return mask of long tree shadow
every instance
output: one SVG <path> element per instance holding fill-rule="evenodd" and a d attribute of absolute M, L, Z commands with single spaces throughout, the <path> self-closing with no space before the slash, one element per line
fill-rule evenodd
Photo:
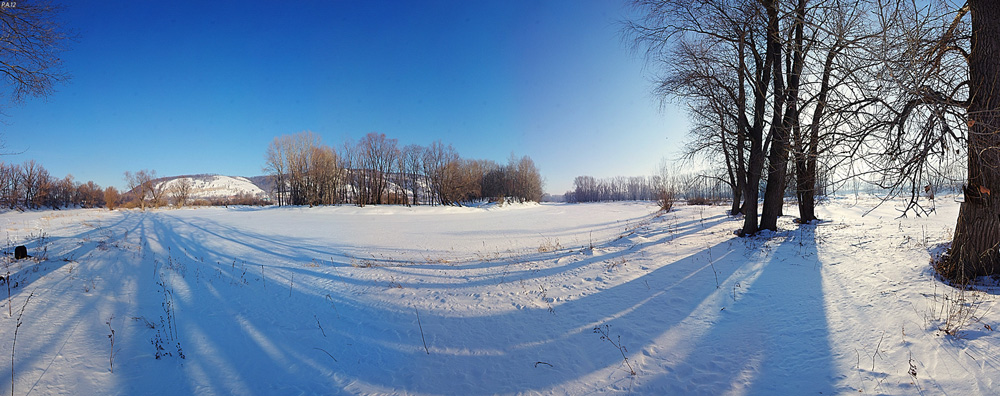
<path fill-rule="evenodd" d="M 751 247 L 734 238 L 704 245 L 704 235 L 731 224 L 721 217 L 677 223 L 662 219 L 608 244 L 620 258 L 649 251 L 657 262 L 644 269 L 631 267 L 619 280 L 598 285 L 594 291 L 549 304 L 537 297 L 537 304 L 491 307 L 485 310 L 466 310 L 448 288 L 472 292 L 526 293 L 519 284 L 499 282 L 499 273 L 469 282 L 402 283 L 407 299 L 392 300 L 392 289 L 369 279 L 338 275 L 337 269 L 350 263 L 312 264 L 314 259 L 324 260 L 341 246 L 324 246 L 317 240 L 250 233 L 221 223 L 184 220 L 154 212 L 140 214 L 112 226 L 133 236 L 142 253 L 101 263 L 120 267 L 120 285 L 108 285 L 108 292 L 118 295 L 113 308 L 99 301 L 73 312 L 58 331 L 86 338 L 70 324 L 87 319 L 87 310 L 113 311 L 145 320 L 129 320 L 121 330 L 124 365 L 114 375 L 115 390 L 150 394 L 207 393 L 273 394 L 278 393 L 364 393 L 491 394 L 569 390 L 607 392 L 632 386 L 639 393 L 722 393 L 733 388 L 758 393 L 807 393 L 831 390 L 830 348 L 813 230 L 789 231 L 774 244 L 761 240 Z M 600 258 L 584 256 L 580 261 L 515 274 L 533 287 L 551 288 L 568 281 L 580 271 L 602 266 Z M 621 342 L 638 373 L 634 378 L 626 371 L 621 352 L 592 330 L 607 323 L 610 335 Z M 506 264 L 502 258 L 486 266 L 424 268 L 435 271 L 494 271 Z M 156 360 L 156 340 L 172 327 L 176 330 L 165 350 L 173 353 Z M 672 243 L 697 247 L 679 255 L 662 253 Z M 577 253 L 567 251 L 531 257 L 556 262 Z M 66 335 L 36 350 L 60 350 Z M 30 365 L 44 364 L 47 354 L 36 351 Z M 52 357 L 49 365 L 73 363 Z"/>
<path fill-rule="evenodd" d="M 31 275 L 13 279 L 19 283 L 4 304 L 16 304 L 13 314 L 20 318 L 23 312 L 23 323 L 14 323 L 13 319 L 4 321 L 4 333 L 18 328 L 29 337 L 18 343 L 14 369 L 18 391 L 27 393 L 50 392 L 60 389 L 74 393 L 92 393 L 84 387 L 75 392 L 69 385 L 87 383 L 95 374 L 87 371 L 59 369 L 61 365 L 77 366 L 88 359 L 88 354 L 79 352 L 91 333 L 99 332 L 104 320 L 116 312 L 123 312 L 124 302 L 116 301 L 118 296 L 127 296 L 133 294 L 132 283 L 122 282 L 119 255 L 128 256 L 124 244 L 124 237 L 115 237 L 109 230 L 122 233 L 136 228 L 142 217 L 128 212 L 114 212 L 96 218 L 88 217 L 89 221 L 98 225 L 74 235 L 61 228 L 49 229 L 55 236 L 49 240 L 49 259 L 34 265 L 41 270 L 29 272 Z M 53 377 L 58 377 L 56 389 L 44 382 Z M 71 229 L 80 225 L 73 221 L 67 225 Z M 110 223 L 102 224 L 105 219 L 110 219 Z"/>
<path fill-rule="evenodd" d="M 804 286 L 794 288 L 793 296 L 803 301 L 788 308 L 772 294 L 785 271 L 780 259 L 802 250 L 787 238 L 767 260 L 748 260 L 744 246 L 729 239 L 605 289 L 555 305 L 553 312 L 542 304 L 473 316 L 418 308 L 419 301 L 392 303 L 334 288 L 295 287 L 291 271 L 247 279 L 238 267 L 196 262 L 187 263 L 187 275 L 168 275 L 177 296 L 178 329 L 187 354 L 185 391 L 260 393 L 287 391 L 330 393 L 333 389 L 349 393 L 374 390 L 439 394 L 476 394 L 541 391 L 566 386 L 605 387 L 611 382 L 629 379 L 618 352 L 592 331 L 603 323 L 627 345 L 640 373 L 635 385 L 640 389 L 676 389 L 670 376 L 646 379 L 641 373 L 677 359 L 664 346 L 676 332 L 690 340 L 702 340 L 678 364 L 717 375 L 732 382 L 742 379 L 750 390 L 822 389 L 829 376 L 829 348 L 826 343 L 821 290 L 818 280 L 799 274 Z M 195 258 L 200 251 L 196 242 L 179 236 L 163 219 L 155 219 L 147 236 L 162 247 L 185 243 L 184 251 Z M 766 310 L 769 304 L 798 317 L 806 327 L 771 328 L 754 318 L 754 309 Z M 713 312 L 728 294 L 715 281 L 755 277 L 721 317 Z M 805 371 L 808 381 L 787 376 L 785 370 L 795 368 L 801 354 L 812 356 Z M 651 244 L 657 237 L 662 244 L 670 235 L 659 229 L 639 234 Z M 718 326 L 692 327 L 688 321 L 716 321 Z M 804 337 L 819 343 L 808 346 L 787 341 Z M 162 263 L 171 252 L 160 249 L 153 253 Z M 206 267 L 203 275 L 192 282 L 191 271 Z M 784 317 L 774 317 L 774 325 L 791 325 Z M 776 385 L 781 379 L 808 387 Z M 430 293 L 426 288 L 414 285 L 414 293 Z M 262 263 L 259 258 L 249 258 L 251 268 Z M 314 282 L 304 272 L 301 283 Z M 799 264 L 800 269 L 817 270 L 812 266 Z M 743 328 L 755 331 L 739 337 Z M 757 288 L 768 294 L 755 295 Z"/>
<path fill-rule="evenodd" d="M 371 389 L 440 394 L 475 394 L 532 391 L 578 381 L 581 377 L 616 362 L 615 354 L 593 334 L 592 327 L 612 321 L 634 329 L 656 328 L 649 321 L 668 327 L 685 317 L 656 315 L 656 306 L 688 282 L 711 285 L 713 277 L 707 256 L 701 253 L 640 278 L 558 306 L 554 315 L 544 307 L 525 308 L 488 316 L 458 317 L 432 311 L 412 311 L 400 305 L 366 301 L 365 296 L 346 295 L 330 289 L 327 299 L 311 291 L 271 287 L 275 291 L 265 292 L 263 286 L 232 284 L 210 285 L 205 290 L 229 288 L 218 294 L 204 292 L 178 303 L 181 335 L 201 340 L 197 345 L 187 347 L 188 365 L 200 358 L 199 370 L 209 371 L 204 378 L 232 378 L 239 373 L 240 381 L 220 385 L 219 391 L 266 389 L 292 389 L 326 392 L 333 386 L 349 393 Z M 682 301 L 697 301 L 713 293 L 714 287 L 702 288 L 703 294 L 677 291 Z M 627 339 L 636 345 L 649 344 L 655 334 L 636 331 Z M 651 297 L 643 281 L 662 283 L 679 278 L 683 280 L 666 285 Z M 265 379 L 252 374 L 261 370 L 282 374 Z M 535 367 L 537 361 L 546 361 L 551 367 Z M 196 312 L 198 320 L 182 319 Z M 281 308 L 281 312 L 269 312 L 269 308 Z M 287 367 L 293 361 L 301 365 Z"/>
<path fill-rule="evenodd" d="M 766 253 L 758 262 L 725 282 L 727 296 L 717 303 L 724 308 L 714 315 L 706 311 L 700 316 L 711 320 L 699 322 L 698 315 L 691 317 L 689 322 L 670 331 L 658 340 L 673 348 L 659 364 L 664 365 L 666 373 L 648 383 L 649 389 L 666 394 L 830 394 L 846 391 L 836 388 L 828 319 L 825 308 L 820 262 L 817 255 L 814 225 L 804 225 L 796 230 L 781 231 L 772 241 L 754 240 L 746 242 L 749 247 Z M 720 309 L 715 305 L 709 309 Z"/>
<path fill-rule="evenodd" d="M 39 233 L 19 242 L 28 248 L 29 258 L 15 261 L 12 256 L 4 258 L 3 267 L 0 274 L 3 278 L 0 282 L 5 290 L 9 287 L 11 294 L 16 296 L 24 290 L 31 289 L 33 283 L 47 275 L 74 263 L 99 247 L 114 243 L 115 236 L 110 236 L 104 232 L 113 229 L 128 229 L 138 225 L 137 217 L 128 212 L 119 212 L 112 215 L 115 219 L 109 224 L 93 228 L 78 234 L 62 236 L 60 230 L 42 229 Z M 78 223 L 69 223 L 70 228 Z"/>
<path fill-rule="evenodd" d="M 408 270 L 441 270 L 445 271 L 493 269 L 497 271 L 481 273 L 478 280 L 466 283 L 467 286 L 502 283 L 502 278 L 515 279 L 538 278 L 626 254 L 618 249 L 610 254 L 597 256 L 578 261 L 562 260 L 580 253 L 578 249 L 562 248 L 555 251 L 499 255 L 491 259 L 454 261 L 440 259 L 446 263 L 426 263 L 435 260 L 434 255 L 422 261 L 415 260 L 424 252 L 416 251 L 401 251 L 410 258 L 387 258 L 381 254 L 377 257 L 356 256 L 345 252 L 368 250 L 342 244 L 332 244 L 327 240 L 317 238 L 313 240 L 255 233 L 209 220 L 200 219 L 196 221 L 151 213 L 142 228 L 149 227 L 154 231 L 160 244 L 175 248 L 174 254 L 183 255 L 190 259 L 205 263 L 228 264 L 243 261 L 280 267 L 306 275 L 323 277 L 340 282 L 364 286 L 371 282 L 330 273 L 330 267 L 347 267 L 368 266 L 391 272 L 394 266 Z M 512 260 L 521 263 L 548 261 L 564 261 L 570 264 L 540 268 L 510 265 Z M 250 257 L 235 257 L 229 252 L 218 252 L 212 247 L 228 245 L 251 251 Z M 455 287 L 453 282 L 409 284 L 404 282 L 399 284 L 404 287 L 443 288 Z M 625 243 L 619 237 L 597 245 L 598 248 L 618 248 Z M 325 264 L 308 267 L 292 266 L 292 263 L 313 262 Z"/>

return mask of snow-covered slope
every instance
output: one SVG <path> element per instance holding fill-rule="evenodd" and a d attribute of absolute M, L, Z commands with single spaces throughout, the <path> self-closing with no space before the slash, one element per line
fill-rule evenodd
<path fill-rule="evenodd" d="M 725 207 L 681 206 L 661 216 L 653 205 L 629 203 L 497 205 L 478 208 L 376 206 L 228 208 L 146 211 L 75 210 L 0 214 L 0 224 L 13 244 L 26 244 L 35 258 L 13 262 L 0 258 L 11 275 L 11 295 L 0 298 L 0 350 L 14 353 L 14 394 L 556 394 L 742 395 L 925 394 L 985 395 L 1000 394 L 1000 337 L 996 287 L 962 292 L 935 279 L 928 260 L 950 237 L 959 205 L 941 198 L 935 216 L 902 219 L 891 202 L 862 217 L 877 201 L 834 198 L 817 211 L 827 222 L 799 226 L 781 217 L 781 231 L 761 238 L 734 237 L 742 222 L 724 214 Z M 0 362 L 0 390 L 10 386 L 11 355 Z"/>
<path fill-rule="evenodd" d="M 230 198 L 242 195 L 260 198 L 265 198 L 268 194 L 246 177 L 238 177 L 218 175 L 198 175 L 196 176 L 183 176 L 164 179 L 159 182 L 166 191 L 170 191 L 183 181 L 190 183 L 191 187 L 189 199 L 192 200 L 202 199 L 209 200 Z"/>

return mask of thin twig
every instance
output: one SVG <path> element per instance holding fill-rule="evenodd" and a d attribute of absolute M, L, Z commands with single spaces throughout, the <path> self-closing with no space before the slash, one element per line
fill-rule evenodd
<path fill-rule="evenodd" d="M 13 317 L 12 312 L 12 306 L 11 308 L 12 303 L 11 286 L 11 280 L 10 273 L 11 272 L 7 271 L 5 281 L 8 293 L 8 301 L 9 317 Z"/>
<path fill-rule="evenodd" d="M 317 325 L 321 331 L 325 338 L 327 336 L 321 324 L 316 315 L 314 315 L 314 319 L 316 320 Z"/>
<path fill-rule="evenodd" d="M 879 354 L 879 350 L 881 343 L 882 342 L 884 338 L 885 333 L 884 330 L 876 347 L 876 351 L 875 352 L 872 356 L 872 364 L 873 362 L 872 372 L 876 371 L 875 370 L 875 357 Z"/>
<path fill-rule="evenodd" d="M 21 309 L 17 318 L 15 330 L 12 345 L 11 360 L 12 364 L 11 369 L 11 395 L 14 396 L 15 387 L 14 382 L 15 371 L 14 366 L 16 340 L 19 328 L 21 327 L 22 323 L 21 319 L 24 311 L 28 303 L 33 296 L 34 292 L 32 291 L 26 299 Z"/>
<path fill-rule="evenodd" d="M 110 340 L 111 347 L 111 351 L 109 355 L 109 360 L 110 370 L 113 375 L 113 365 L 115 353 L 115 331 L 111 324 L 114 318 L 113 314 L 106 323 L 108 325 L 110 333 L 109 333 L 108 337 Z"/>
<path fill-rule="evenodd" d="M 336 362 L 338 362 L 336 358 L 331 354 L 327 351 L 321 348 L 315 347 L 313 349 L 319 350 L 327 354 L 332 359 Z"/>
<path fill-rule="evenodd" d="M 429 355 L 429 350 L 427 346 L 419 316 L 419 313 L 415 306 L 414 308 L 414 312 L 415 311 L 418 322 L 418 326 L 420 330 L 421 334 L 422 341 L 425 348 L 425 352 Z"/>
<path fill-rule="evenodd" d="M 610 336 L 610 325 L 605 324 L 604 326 L 598 326 L 594 328 L 594 333 L 601 334 L 601 339 L 607 341 L 617 348 L 620 352 L 623 357 L 625 364 L 629 367 L 629 371 L 632 376 L 636 376 L 636 373 L 629 362 L 628 358 L 624 353 L 628 350 L 621 344 L 621 337 L 619 334 L 617 343 Z"/>

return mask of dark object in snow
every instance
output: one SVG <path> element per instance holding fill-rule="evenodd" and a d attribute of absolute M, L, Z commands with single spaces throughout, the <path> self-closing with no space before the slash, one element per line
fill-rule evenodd
<path fill-rule="evenodd" d="M 15 247 L 14 256 L 15 259 L 18 260 L 27 258 L 28 256 L 26 247 L 22 245 L 23 246 L 19 246 Z"/>

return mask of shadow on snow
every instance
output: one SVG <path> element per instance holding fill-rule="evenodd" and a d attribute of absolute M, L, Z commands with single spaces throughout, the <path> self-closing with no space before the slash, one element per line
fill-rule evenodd
<path fill-rule="evenodd" d="M 670 262 L 657 262 L 632 279 L 551 306 L 498 307 L 498 313 L 463 315 L 441 310 L 416 310 L 412 301 L 387 302 L 375 297 L 389 287 L 379 282 L 341 275 L 350 264 L 348 255 L 336 255 L 355 247 L 330 245 L 324 241 L 256 234 L 212 221 L 186 221 L 162 212 L 128 214 L 112 227 L 125 228 L 141 248 L 137 268 L 123 268 L 111 293 L 134 294 L 137 300 L 113 301 L 114 306 L 90 309 L 119 312 L 127 318 L 143 318 L 157 327 L 152 329 L 137 320 L 126 320 L 122 356 L 115 374 L 122 390 L 149 393 L 316 393 L 373 391 L 442 394 L 487 394 L 555 390 L 581 384 L 589 389 L 634 389 L 649 393 L 718 393 L 729 390 L 796 394 L 834 391 L 830 346 L 813 225 L 781 233 L 771 240 L 729 238 L 683 257 L 653 256 Z M 724 215 L 679 222 L 669 214 L 596 246 L 607 254 L 590 255 L 571 249 L 453 265 L 381 262 L 400 266 L 358 269 L 390 272 L 406 270 L 487 271 L 465 282 L 401 283 L 403 289 L 425 302 L 438 288 L 469 287 L 505 292 L 518 291 L 514 279 L 544 286 L 548 277 L 602 264 L 606 260 L 691 239 L 695 244 L 706 230 L 728 227 L 734 223 Z M 177 340 L 187 358 L 171 356 L 155 361 L 152 337 L 165 330 L 161 321 L 169 297 L 174 309 Z M 594 333 L 594 327 L 606 324 L 625 347 L 638 376 L 630 377 L 618 350 Z M 254 253 L 248 257 L 226 256 L 226 249 L 235 246 Z M 540 263 L 537 268 L 508 270 L 512 262 Z M 76 311 L 65 326 L 72 326 L 88 314 Z M 53 329 L 54 334 L 73 334 L 76 327 Z M 39 346 L 39 351 L 52 351 L 55 345 Z M 51 340 L 65 343 L 65 335 Z"/>

